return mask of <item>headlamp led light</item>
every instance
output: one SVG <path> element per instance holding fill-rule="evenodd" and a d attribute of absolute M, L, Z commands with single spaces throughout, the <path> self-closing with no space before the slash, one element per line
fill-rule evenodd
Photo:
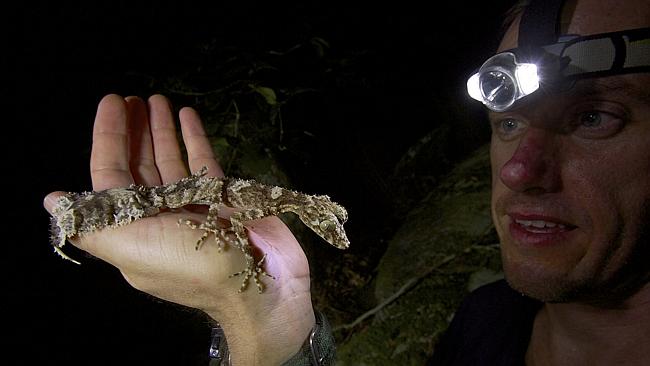
<path fill-rule="evenodd" d="M 510 52 L 502 52 L 488 59 L 475 74 L 468 79 L 467 84 L 468 92 L 472 98 L 482 102 L 490 109 L 496 111 L 503 111 L 507 109 L 516 101 L 536 91 L 539 87 L 539 78 L 537 66 L 533 63 L 518 63 L 515 53 Z"/>

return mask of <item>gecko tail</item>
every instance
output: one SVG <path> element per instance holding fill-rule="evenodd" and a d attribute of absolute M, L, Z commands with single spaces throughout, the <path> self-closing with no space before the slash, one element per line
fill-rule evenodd
<path fill-rule="evenodd" d="M 78 265 L 80 265 L 82 264 L 78 261 L 73 259 L 63 252 L 62 249 L 57 246 L 53 246 L 54 250 L 57 254 L 63 258 L 72 262 Z"/>
<path fill-rule="evenodd" d="M 66 241 L 66 236 L 59 225 L 58 221 L 56 217 L 52 216 L 50 219 L 50 241 L 52 246 L 57 254 L 63 258 L 72 262 L 78 265 L 82 263 L 73 259 L 66 254 L 62 251 L 61 247 L 65 245 Z"/>

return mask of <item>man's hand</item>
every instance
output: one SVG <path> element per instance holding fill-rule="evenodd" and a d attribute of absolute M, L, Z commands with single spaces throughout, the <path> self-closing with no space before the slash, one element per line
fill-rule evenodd
<path fill-rule="evenodd" d="M 202 232 L 176 223 L 182 218 L 202 222 L 206 216 L 204 207 L 162 213 L 136 221 L 120 228 L 104 230 L 72 240 L 75 246 L 117 267 L 132 287 L 163 299 L 202 310 L 219 322 L 225 331 L 233 361 L 237 364 L 279 364 L 297 352 L 314 324 L 314 315 L 311 305 L 308 262 L 299 244 L 286 226 L 276 216 L 246 223 L 251 244 L 267 255 L 264 264 L 266 270 L 275 280 L 263 276 L 265 290 L 260 296 L 254 288 L 238 294 L 241 279 L 228 277 L 246 266 L 240 250 L 225 250 L 218 254 L 216 243 L 209 238 L 197 252 L 195 245 Z M 99 104 L 94 126 L 90 167 L 93 189 L 97 191 L 136 184 L 152 186 L 175 182 L 189 174 L 178 144 L 170 104 L 164 96 L 154 95 L 146 102 L 136 97 L 123 98 L 117 95 L 107 95 Z M 205 165 L 209 176 L 224 176 L 197 114 L 192 108 L 182 108 L 179 113 L 183 141 L 187 150 L 189 170 L 195 172 Z M 45 207 L 50 211 L 61 192 L 52 192 L 45 199 Z"/>

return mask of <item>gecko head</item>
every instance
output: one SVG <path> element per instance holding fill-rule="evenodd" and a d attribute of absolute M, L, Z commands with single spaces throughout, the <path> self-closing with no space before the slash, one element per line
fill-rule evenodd
<path fill-rule="evenodd" d="M 342 225 L 348 220 L 348 214 L 344 207 L 330 200 L 329 196 L 313 196 L 313 204 L 305 207 L 304 211 L 299 214 L 301 221 L 330 244 L 340 249 L 346 249 L 349 245 L 349 241 Z"/>

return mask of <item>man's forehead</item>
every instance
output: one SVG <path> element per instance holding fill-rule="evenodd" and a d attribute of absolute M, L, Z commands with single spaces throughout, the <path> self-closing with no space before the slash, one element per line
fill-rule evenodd
<path fill-rule="evenodd" d="M 650 84 L 650 74 L 646 73 L 642 74 L 636 74 L 618 75 L 614 76 L 587 78 L 579 80 L 569 89 L 561 92 L 557 92 L 556 98 L 548 99 L 549 95 L 536 95 L 523 101 L 518 107 L 516 104 L 512 111 L 517 111 L 521 112 L 522 109 L 527 109 L 539 103 L 542 98 L 547 101 L 548 105 L 553 105 L 554 111 L 557 107 L 556 102 L 571 104 L 583 98 L 618 102 L 633 105 L 646 105 L 650 106 L 650 89 L 646 87 Z M 497 120 L 503 113 L 488 111 L 488 115 L 491 120 Z"/>
<path fill-rule="evenodd" d="M 570 34 L 587 35 L 646 27 L 650 26 L 650 0 L 567 0 L 564 6 L 562 15 L 563 23 L 563 33 Z M 502 39 L 497 52 L 517 47 L 518 32 L 520 16 L 518 16 L 510 26 Z"/>
<path fill-rule="evenodd" d="M 601 95 L 605 96 L 612 95 L 633 99 L 650 104 L 650 91 L 647 86 L 650 84 L 650 74 L 632 74 L 603 77 L 589 78 L 578 81 L 573 89 L 575 94 L 582 95 Z"/>
<path fill-rule="evenodd" d="M 641 28 L 650 26 L 650 0 L 581 0 L 576 2 L 574 11 L 570 16 L 570 23 L 566 33 L 585 35 L 617 31 L 627 29 Z"/>

